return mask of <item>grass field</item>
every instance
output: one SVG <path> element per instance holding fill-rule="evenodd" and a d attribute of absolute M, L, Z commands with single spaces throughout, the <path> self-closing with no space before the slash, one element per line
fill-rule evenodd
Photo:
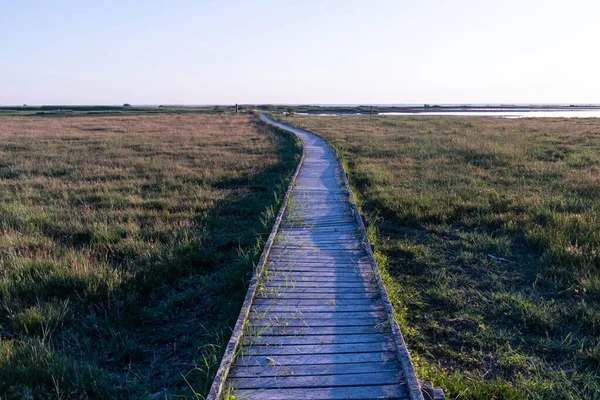
<path fill-rule="evenodd" d="M 341 152 L 362 210 L 371 218 L 370 233 L 396 314 L 413 355 L 419 379 L 428 380 L 445 390 L 450 399 L 592 399 L 600 397 L 600 119 L 518 119 L 395 117 L 309 117 L 296 115 L 281 120 L 323 135 Z"/>
<path fill-rule="evenodd" d="M 0 117 L 0 399 L 200 398 L 207 392 L 245 295 L 247 284 L 299 156 L 299 145 L 293 138 L 276 133 L 251 116 L 186 115 L 168 114 L 114 117 Z"/>

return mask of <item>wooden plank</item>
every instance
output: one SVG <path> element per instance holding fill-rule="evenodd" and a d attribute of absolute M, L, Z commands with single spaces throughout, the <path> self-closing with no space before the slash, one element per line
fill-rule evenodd
<path fill-rule="evenodd" d="M 328 226 L 320 226 L 301 228 L 286 228 L 282 227 L 280 232 L 316 232 L 344 232 L 345 230 L 351 232 L 355 232 L 358 228 L 355 220 L 354 220 L 343 223 L 340 223 L 336 225 Z"/>
<path fill-rule="evenodd" d="M 319 306 L 330 305 L 347 306 L 356 305 L 360 306 L 365 305 L 372 305 L 377 306 L 381 305 L 381 301 L 378 299 L 368 299 L 370 298 L 358 299 L 292 299 L 270 298 L 265 299 L 263 298 L 257 298 L 252 305 L 257 307 L 270 305 L 275 306 Z"/>
<path fill-rule="evenodd" d="M 353 282 L 339 282 L 334 280 L 330 281 L 300 281 L 284 280 L 282 281 L 270 281 L 263 284 L 268 288 L 288 288 L 292 289 L 299 288 L 313 288 L 317 289 L 324 288 L 346 288 L 369 289 L 376 290 L 375 286 L 365 282 L 357 280 Z"/>
<path fill-rule="evenodd" d="M 355 246 L 360 249 L 361 245 L 360 238 L 342 237 L 338 235 L 331 234 L 330 236 L 321 235 L 317 236 L 310 234 L 305 234 L 307 235 L 299 236 L 288 235 L 282 237 L 275 242 L 276 246 L 313 247 L 321 248 L 321 246 L 330 247 L 337 245 L 343 248 L 347 248 L 351 246 Z"/>
<path fill-rule="evenodd" d="M 362 363 L 367 362 L 386 362 L 397 361 L 395 352 L 390 351 L 386 352 L 371 352 L 359 353 L 337 354 L 322 354 L 300 355 L 287 355 L 281 356 L 277 355 L 269 356 L 239 356 L 236 361 L 236 365 L 241 366 L 266 366 L 305 365 L 334 364 Z"/>
<path fill-rule="evenodd" d="M 279 326 L 275 327 L 259 326 L 255 326 L 251 324 L 249 331 L 249 335 L 274 336 L 287 336 L 291 335 L 302 336 L 312 336 L 335 335 L 340 336 L 356 334 L 361 334 L 384 333 L 385 329 L 385 325 L 331 326 L 325 327 L 321 326 L 313 327 L 308 327 L 304 325 L 300 326 Z"/>
<path fill-rule="evenodd" d="M 379 399 L 394 400 L 399 399 L 404 400 L 410 398 L 406 388 L 395 385 L 381 385 L 379 386 L 345 387 L 339 388 L 312 388 L 290 389 L 252 389 L 234 390 L 232 394 L 241 399 L 284 400 L 321 400 L 325 399 L 332 400 L 367 400 Z"/>
<path fill-rule="evenodd" d="M 274 271 L 292 271 L 300 272 L 304 271 L 308 272 L 312 271 L 321 272 L 340 273 L 344 272 L 351 273 L 356 273 L 360 271 L 367 271 L 371 272 L 375 270 L 370 265 L 360 262 L 356 263 L 350 262 L 332 262 L 328 263 L 325 261 L 312 261 L 286 262 L 282 262 L 270 265 L 270 269 Z"/>
<path fill-rule="evenodd" d="M 312 354 L 327 355 L 331 354 L 336 355 L 350 353 L 385 352 L 394 350 L 394 343 L 388 340 L 388 341 L 365 343 L 324 344 L 312 345 L 266 345 L 262 346 L 258 345 L 252 345 L 244 348 L 242 353 L 245 356 L 302 355 L 308 355 Z"/>
<path fill-rule="evenodd" d="M 363 273 L 351 271 L 348 273 L 324 273 L 313 272 L 310 274 L 304 274 L 290 271 L 286 272 L 282 271 L 272 271 L 268 280 L 265 280 L 265 283 L 281 282 L 321 282 L 319 283 L 332 282 L 359 283 L 368 284 L 372 278 L 373 273 Z"/>
<path fill-rule="evenodd" d="M 329 232 L 312 232 L 307 230 L 306 232 L 289 232 L 278 235 L 275 243 L 285 243 L 285 241 L 310 242 L 312 241 L 318 244 L 323 243 L 354 242 L 358 239 L 360 240 L 361 236 L 359 236 L 357 232 L 337 232 L 333 231 Z"/>
<path fill-rule="evenodd" d="M 288 243 L 281 243 L 274 246 L 273 247 L 274 256 L 279 253 L 295 256 L 299 255 L 312 255 L 314 254 L 318 256 L 323 254 L 339 256 L 340 255 L 352 255 L 356 254 L 361 255 L 365 255 L 364 251 L 359 242 L 349 243 L 345 243 L 341 242 L 337 243 L 329 243 L 317 246 L 313 243 L 301 242 L 292 243 L 286 242 Z"/>
<path fill-rule="evenodd" d="M 265 280 L 264 284 L 272 284 L 272 286 L 279 286 L 292 285 L 298 282 L 303 282 L 308 285 L 312 283 L 319 284 L 336 283 L 355 284 L 359 283 L 365 286 L 367 286 L 372 283 L 374 274 L 371 272 L 366 272 L 350 271 L 350 273 L 341 273 L 331 274 L 312 272 L 311 275 L 304 275 L 298 272 L 286 271 L 273 271 L 268 280 Z"/>
<path fill-rule="evenodd" d="M 340 222 L 344 222 L 349 223 L 354 222 L 354 215 L 351 213 L 342 213 L 344 214 L 326 215 L 327 216 L 309 215 L 304 214 L 302 215 L 296 215 L 299 221 L 290 221 L 288 218 L 284 223 L 284 227 L 288 224 L 292 224 L 296 223 L 302 225 L 318 224 L 319 225 L 333 225 L 337 226 Z"/>
<path fill-rule="evenodd" d="M 370 279 L 373 274 L 373 270 L 362 270 L 350 268 L 346 268 L 337 270 L 331 269 L 324 269 L 301 270 L 282 270 L 278 269 L 269 271 L 269 279 L 273 280 L 290 279 L 309 280 L 314 278 L 319 279 L 327 278 L 328 279 L 344 279 L 342 278 L 351 279 Z"/>
<path fill-rule="evenodd" d="M 340 277 L 353 277 L 360 278 L 371 277 L 374 272 L 372 268 L 368 266 L 357 267 L 353 265 L 338 266 L 312 265 L 311 266 L 305 265 L 301 267 L 295 267 L 292 265 L 287 266 L 273 267 L 269 268 L 269 278 L 277 279 L 294 276 L 301 277 Z"/>
<path fill-rule="evenodd" d="M 264 296 L 275 297 L 285 297 L 291 294 L 310 294 L 314 295 L 329 294 L 344 294 L 351 293 L 366 294 L 364 293 L 373 294 L 377 293 L 376 289 L 367 288 L 341 287 L 326 287 L 322 288 L 318 287 L 301 287 L 282 286 L 278 287 L 266 287 L 264 291 L 259 292 L 258 296 L 266 297 Z"/>
<path fill-rule="evenodd" d="M 301 266 L 285 265 L 275 268 L 270 269 L 269 273 L 275 276 L 286 276 L 286 274 L 306 274 L 306 276 L 338 276 L 340 277 L 345 275 L 352 276 L 371 276 L 375 271 L 370 267 L 365 266 L 359 267 L 353 265 L 335 266 L 328 267 L 323 265 L 318 264 L 308 265 L 306 264 Z"/>
<path fill-rule="evenodd" d="M 288 258 L 300 261 L 306 258 L 316 258 L 324 256 L 342 258 L 362 258 L 366 263 L 368 260 L 368 255 L 364 246 L 358 241 L 352 244 L 345 242 L 334 242 L 326 243 L 322 246 L 315 246 L 314 241 L 294 242 L 287 241 L 278 243 L 270 261 L 276 261 Z"/>
<path fill-rule="evenodd" d="M 341 278 L 346 277 L 351 278 L 355 277 L 361 279 L 369 277 L 373 274 L 373 270 L 370 268 L 356 268 L 352 266 L 346 266 L 344 267 L 333 268 L 315 267 L 305 267 L 302 269 L 295 269 L 292 267 L 288 267 L 288 269 L 269 269 L 269 279 L 282 279 L 294 277 L 301 278 L 323 277 L 336 278 Z"/>
<path fill-rule="evenodd" d="M 352 265 L 327 267 L 316 264 L 318 265 L 306 265 L 293 267 L 292 265 L 274 268 L 269 270 L 269 275 L 276 277 L 284 277 L 288 275 L 318 276 L 322 276 L 341 277 L 345 276 L 352 277 L 369 277 L 373 275 L 375 271 L 369 267 L 357 267 Z"/>
<path fill-rule="evenodd" d="M 257 327 L 261 326 L 268 327 L 286 326 L 297 327 L 305 327 L 309 328 L 314 327 L 333 327 L 356 326 L 372 326 L 372 327 L 385 325 L 386 320 L 382 318 L 377 318 L 373 317 L 357 319 L 339 318 L 334 319 L 330 318 L 326 319 L 320 318 L 316 319 L 308 318 L 293 318 L 283 319 L 254 317 L 249 319 L 253 326 Z"/>
<path fill-rule="evenodd" d="M 286 284 L 286 283 L 265 284 L 263 290 L 259 293 L 264 296 L 265 294 L 276 297 L 278 293 L 286 294 L 289 293 L 334 293 L 338 291 L 341 293 L 356 292 L 360 293 L 364 291 L 371 292 L 376 292 L 377 290 L 376 286 L 372 285 L 348 283 L 343 282 L 338 284 L 326 282 L 290 282 Z"/>
<path fill-rule="evenodd" d="M 295 248 L 299 247 L 307 249 L 320 249 L 325 248 L 338 247 L 343 250 L 350 249 L 362 249 L 362 244 L 359 238 L 349 239 L 343 239 L 333 236 L 325 238 L 322 235 L 320 238 L 316 238 L 310 235 L 308 235 L 303 238 L 293 237 L 283 237 L 275 243 L 276 248 L 283 247 L 290 247 Z"/>
<path fill-rule="evenodd" d="M 345 254 L 321 253 L 303 254 L 299 251 L 294 254 L 287 250 L 283 254 L 279 253 L 273 254 L 274 258 L 274 261 L 286 259 L 289 262 L 310 262 L 310 261 L 324 264 L 331 263 L 345 263 L 349 264 L 366 262 L 369 258 L 361 254 L 356 253 L 354 254 Z"/>
<path fill-rule="evenodd" d="M 345 374 L 308 376 L 293 376 L 261 377 L 244 377 L 231 379 L 230 384 L 235 390 L 252 389 L 277 389 L 302 388 L 345 387 L 366 386 L 388 384 L 400 384 L 404 383 L 400 375 L 394 371 L 383 371 L 381 372 L 368 372 L 360 374 L 353 374 L 349 375 Z"/>
<path fill-rule="evenodd" d="M 402 373 L 397 362 L 382 362 L 380 363 L 360 363 L 338 364 L 308 365 L 274 366 L 259 366 L 237 367 L 231 371 L 231 376 L 236 378 L 251 377 L 271 377 L 294 376 L 315 376 L 324 375 L 355 374 L 381 372 L 391 371 L 401 375 Z"/>
<path fill-rule="evenodd" d="M 303 201 L 298 204 L 293 204 L 292 207 L 288 211 L 289 214 L 299 211 L 312 214 L 311 212 L 326 211 L 331 211 L 337 214 L 341 214 L 352 213 L 347 201 L 343 202 L 342 201 L 336 202 L 309 202 Z"/>
<path fill-rule="evenodd" d="M 383 306 L 379 304 L 366 303 L 361 305 L 354 304 L 348 305 L 319 305 L 309 306 L 305 305 L 295 306 L 284 306 L 272 304 L 268 304 L 254 305 L 251 311 L 260 313 L 269 312 L 288 312 L 292 313 L 299 311 L 305 314 L 311 312 L 323 312 L 327 313 L 338 312 L 360 312 L 379 311 L 383 311 Z"/>
<path fill-rule="evenodd" d="M 336 243 L 346 244 L 360 242 L 362 236 L 358 236 L 356 232 L 348 231 L 344 232 L 326 231 L 311 231 L 307 229 L 303 232 L 288 232 L 278 237 L 275 244 L 279 245 L 292 244 L 296 245 L 313 243 L 313 245 L 328 244 L 338 244 Z"/>
<path fill-rule="evenodd" d="M 257 314 L 252 312 L 251 317 L 255 319 L 281 319 L 290 320 L 294 319 L 303 320 L 321 320 L 321 319 L 333 321 L 340 320 L 352 321 L 353 320 L 376 319 L 384 319 L 387 317 L 385 311 L 351 311 L 345 312 L 341 311 L 331 312 L 306 312 L 298 311 L 294 312 L 276 311 L 269 311 Z"/>
<path fill-rule="evenodd" d="M 307 235 L 309 234 L 318 237 L 321 235 L 345 235 L 352 236 L 358 233 L 356 227 L 353 223 L 352 225 L 334 226 L 327 226 L 321 227 L 317 226 L 310 228 L 311 227 L 295 228 L 289 228 L 283 229 L 282 227 L 281 234 L 284 235 Z"/>
<path fill-rule="evenodd" d="M 273 263 L 268 265 L 276 268 L 283 267 L 287 268 L 297 266 L 297 267 L 324 268 L 340 269 L 352 267 L 356 267 L 362 269 L 366 269 L 373 270 L 372 265 L 368 264 L 361 258 L 352 258 L 348 257 L 344 258 L 338 257 L 333 257 L 329 255 L 327 256 L 305 258 L 299 257 L 287 258 L 283 257 L 277 260 L 273 260 Z"/>
<path fill-rule="evenodd" d="M 370 264 L 366 263 L 366 258 L 357 258 L 347 257 L 343 258 L 339 257 L 324 256 L 320 257 L 286 259 L 282 258 L 278 260 L 272 260 L 275 262 L 269 265 L 276 268 L 283 267 L 287 268 L 292 267 L 304 267 L 325 269 L 326 268 L 343 270 L 355 267 L 359 269 L 365 269 L 373 271 L 373 268 Z"/>
<path fill-rule="evenodd" d="M 287 220 L 282 223 L 282 227 L 287 230 L 295 228 L 296 229 L 310 229 L 330 227 L 333 228 L 338 227 L 341 225 L 349 225 L 354 223 L 354 219 L 350 217 L 346 217 L 339 220 L 324 221 L 305 219 L 301 221 L 293 221 Z"/>
<path fill-rule="evenodd" d="M 277 267 L 282 266 L 304 266 L 324 268 L 356 267 L 367 268 L 372 269 L 371 263 L 367 262 L 367 257 L 357 259 L 327 260 L 317 258 L 303 259 L 271 259 L 269 262 L 269 266 L 273 266 Z"/>
<path fill-rule="evenodd" d="M 273 294 L 270 298 L 277 299 L 318 299 L 328 301 L 351 299 L 379 299 L 381 295 L 377 292 L 341 292 L 335 291 L 331 292 L 312 292 L 288 291 L 286 292 L 278 292 Z M 265 297 L 261 295 L 257 295 L 257 300 Z"/>
<path fill-rule="evenodd" d="M 324 249 L 320 250 L 314 249 L 306 249 L 295 247 L 283 248 L 279 247 L 272 250 L 272 256 L 276 261 L 278 257 L 285 257 L 289 258 L 291 257 L 303 259 L 310 258 L 322 259 L 323 257 L 345 259 L 358 259 L 363 258 L 366 262 L 368 259 L 367 255 L 363 248 L 359 247 L 354 249 Z"/>
<path fill-rule="evenodd" d="M 301 234 L 287 234 L 279 236 L 275 241 L 275 245 L 280 246 L 304 246 L 315 247 L 336 245 L 340 245 L 345 248 L 350 245 L 361 246 L 361 237 L 354 234 L 347 234 L 334 232 L 324 233 L 317 235 L 310 232 L 308 232 Z"/>
<path fill-rule="evenodd" d="M 360 343 L 376 343 L 386 340 L 385 336 L 381 333 L 376 332 L 369 334 L 362 334 L 340 335 L 335 334 L 329 335 L 281 335 L 277 336 L 263 335 L 254 336 L 250 335 L 245 338 L 245 340 L 250 346 L 259 345 L 314 345 Z"/>
<path fill-rule="evenodd" d="M 348 280 L 371 281 L 375 273 L 373 270 L 361 269 L 349 267 L 333 269 L 333 268 L 318 268 L 303 268 L 284 270 L 278 269 L 269 271 L 269 280 L 291 280 L 316 281 L 328 279 L 329 280 Z"/>
<path fill-rule="evenodd" d="M 369 284 L 372 274 L 368 276 L 360 274 L 350 274 L 340 275 L 336 274 L 332 275 L 304 275 L 296 273 L 291 273 L 287 274 L 281 273 L 274 274 L 265 282 L 274 286 L 297 283 L 302 282 L 306 284 L 314 283 L 320 286 L 334 282 L 334 283 L 355 284 L 360 284 L 364 286 Z"/>

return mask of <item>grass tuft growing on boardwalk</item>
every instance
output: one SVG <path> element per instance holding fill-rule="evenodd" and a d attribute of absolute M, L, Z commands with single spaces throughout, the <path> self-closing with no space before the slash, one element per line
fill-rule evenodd
<path fill-rule="evenodd" d="M 118 117 L 0 117 L 0 395 L 1 399 L 44 398 L 77 399 L 136 398 L 198 398 L 208 391 L 246 292 L 246 285 L 299 157 L 300 149 L 295 139 L 275 132 L 249 116 L 185 115 L 168 114 Z"/>
<path fill-rule="evenodd" d="M 598 399 L 600 391 L 600 214 L 600 121 L 593 119 L 518 119 L 395 117 L 314 117 L 294 116 L 283 121 L 322 134 L 341 152 L 362 210 L 370 216 L 370 233 L 397 316 L 417 366 L 418 377 L 444 389 L 451 399 Z"/>

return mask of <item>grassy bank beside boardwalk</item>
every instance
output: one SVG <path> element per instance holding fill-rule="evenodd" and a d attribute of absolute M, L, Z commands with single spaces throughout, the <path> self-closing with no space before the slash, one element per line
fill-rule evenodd
<path fill-rule="evenodd" d="M 160 115 L 81 117 L 0 117 L 0 399 L 198 398 L 207 392 L 242 303 L 253 266 L 259 255 L 301 151 L 295 139 L 276 133 L 251 116 L 187 115 L 168 114 Z"/>
<path fill-rule="evenodd" d="M 322 134 L 341 152 L 361 208 L 371 219 L 370 235 L 398 318 L 417 367 L 418 377 L 444 389 L 451 399 L 592 399 L 600 397 L 600 119 L 506 119 L 433 117 L 312 117 L 295 115 L 282 121 Z"/>

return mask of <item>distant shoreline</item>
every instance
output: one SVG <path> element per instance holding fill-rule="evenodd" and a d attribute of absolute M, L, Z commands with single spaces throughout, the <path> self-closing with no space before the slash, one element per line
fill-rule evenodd
<path fill-rule="evenodd" d="M 279 113 L 285 113 L 291 111 L 295 113 L 313 115 L 364 115 L 395 114 L 406 115 L 458 113 L 502 113 L 555 112 L 600 111 L 600 104 L 486 104 L 432 104 L 412 105 L 408 104 L 378 105 L 322 105 L 240 104 L 236 107 L 238 112 L 250 112 L 255 111 Z M 0 115 L 16 114 L 21 115 L 90 115 L 162 113 L 235 113 L 236 105 L 127 105 L 54 105 L 32 106 L 0 106 Z"/>
<path fill-rule="evenodd" d="M 520 105 L 451 105 L 425 105 L 421 106 L 373 106 L 373 114 L 388 113 L 415 113 L 413 114 L 436 112 L 436 113 L 455 112 L 500 112 L 504 111 L 517 112 L 548 111 L 581 111 L 600 110 L 600 105 L 530 105 L 526 106 Z M 329 112 L 335 114 L 354 114 L 356 113 L 367 114 L 371 113 L 370 106 L 348 107 L 342 107 L 312 106 L 308 109 L 304 110 L 304 106 L 297 106 L 297 112 L 309 114 L 326 114 Z"/>

